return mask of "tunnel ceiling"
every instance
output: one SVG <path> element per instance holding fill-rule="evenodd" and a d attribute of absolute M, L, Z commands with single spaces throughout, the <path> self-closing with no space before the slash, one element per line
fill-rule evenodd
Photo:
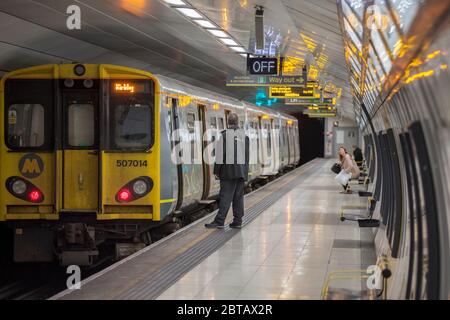
<path fill-rule="evenodd" d="M 217 38 L 169 5 L 161 0 L 1 0 L 0 5 L 0 69 L 4 72 L 36 64 L 65 62 L 110 63 L 122 64 L 177 78 L 183 81 L 251 101 L 255 99 L 256 92 L 255 88 L 224 87 L 227 74 L 245 74 L 246 59 L 223 44 Z M 304 63 L 309 65 L 309 77 L 339 93 L 338 110 L 345 117 L 354 118 L 343 48 L 343 42 L 337 14 L 337 6 L 335 0 L 257 0 L 189 0 L 189 5 L 197 10 L 206 18 L 225 30 L 241 45 L 251 53 L 255 53 L 254 17 L 256 4 L 264 7 L 265 49 L 256 53 L 263 54 L 280 54 L 286 57 L 286 74 L 296 74 Z M 67 7 L 74 4 L 81 8 L 81 30 L 69 30 L 66 25 Z M 293 107 L 278 106 L 283 111 L 298 111 Z"/>

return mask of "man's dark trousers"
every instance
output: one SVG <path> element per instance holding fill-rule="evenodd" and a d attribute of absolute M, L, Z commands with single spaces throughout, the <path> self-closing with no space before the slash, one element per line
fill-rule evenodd
<path fill-rule="evenodd" d="M 217 216 L 216 214 L 215 222 L 220 225 L 223 225 L 230 207 L 231 203 L 233 203 L 233 212 L 234 218 L 233 222 L 237 224 L 242 224 L 242 220 L 244 213 L 244 186 L 245 182 L 244 179 L 224 179 L 220 181 L 219 206 L 219 210 Z"/>

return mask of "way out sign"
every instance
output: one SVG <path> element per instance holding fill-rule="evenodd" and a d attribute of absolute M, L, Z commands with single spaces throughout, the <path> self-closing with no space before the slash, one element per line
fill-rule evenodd
<path fill-rule="evenodd" d="M 278 73 L 278 59 L 276 58 L 262 58 L 254 57 L 252 58 L 248 58 L 247 63 L 249 71 L 250 74 L 255 75 L 277 75 Z"/>

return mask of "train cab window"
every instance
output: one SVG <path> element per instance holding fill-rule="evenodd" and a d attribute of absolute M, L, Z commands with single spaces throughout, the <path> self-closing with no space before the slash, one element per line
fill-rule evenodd
<path fill-rule="evenodd" d="M 44 107 L 40 104 L 14 104 L 9 107 L 8 112 L 7 140 L 10 147 L 15 148 L 40 147 L 44 145 L 44 130 L 45 126 L 44 113 Z"/>
<path fill-rule="evenodd" d="M 95 113 L 94 106 L 91 104 L 71 104 L 68 108 L 68 142 L 70 146 L 77 147 L 87 147 L 94 146 L 95 140 Z"/>
<path fill-rule="evenodd" d="M 138 150 L 147 149 L 151 143 L 151 106 L 144 104 L 121 104 L 116 106 L 114 114 L 114 132 L 113 137 L 115 146 L 120 149 L 134 149 Z"/>
<path fill-rule="evenodd" d="M 154 103 L 155 99 L 154 94 L 154 82 L 150 80 L 116 80 L 110 81 L 109 100 L 104 100 L 110 103 L 106 107 L 107 109 L 105 122 L 109 124 L 108 133 L 108 150 L 119 150 L 146 151 L 152 147 L 154 140 Z M 177 103 L 176 99 L 172 99 L 172 106 Z"/>

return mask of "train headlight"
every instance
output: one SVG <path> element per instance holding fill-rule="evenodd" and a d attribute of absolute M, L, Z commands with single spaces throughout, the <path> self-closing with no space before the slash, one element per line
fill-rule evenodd
<path fill-rule="evenodd" d="M 13 182 L 11 188 L 14 193 L 18 195 L 21 195 L 25 193 L 27 189 L 27 187 L 26 183 L 22 180 L 17 180 Z"/>
<path fill-rule="evenodd" d="M 136 180 L 133 185 L 133 192 L 138 195 L 142 195 L 146 193 L 148 188 L 147 183 L 143 180 Z"/>

